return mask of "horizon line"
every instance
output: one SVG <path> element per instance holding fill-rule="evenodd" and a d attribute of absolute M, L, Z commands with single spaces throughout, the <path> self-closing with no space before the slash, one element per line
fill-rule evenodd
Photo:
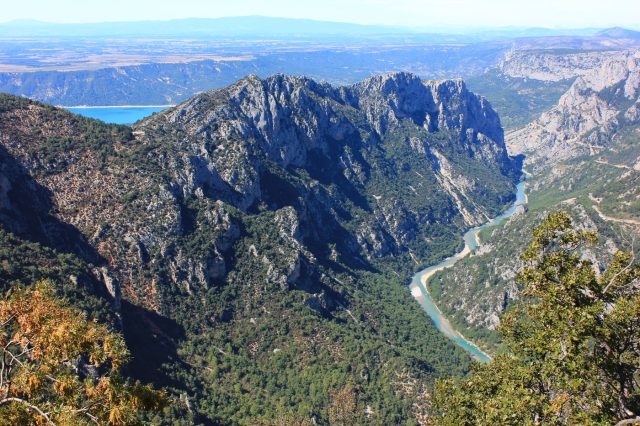
<path fill-rule="evenodd" d="M 155 19 L 143 20 L 139 19 L 129 20 L 114 20 L 82 22 L 78 21 L 70 22 L 50 21 L 28 18 L 21 18 L 4 21 L 0 21 L 0 25 L 27 23 L 33 23 L 51 25 L 93 25 L 116 24 L 153 23 L 167 23 L 185 21 L 210 21 L 230 19 L 255 18 L 276 19 L 292 21 L 305 21 L 323 23 L 349 25 L 357 27 L 368 28 L 377 27 L 389 29 L 399 29 L 423 32 L 431 28 L 436 31 L 449 30 L 463 30 L 467 33 L 480 31 L 501 30 L 505 31 L 540 30 L 558 31 L 599 30 L 618 28 L 628 30 L 639 30 L 640 26 L 629 26 L 616 24 L 599 26 L 571 26 L 517 25 L 474 26 L 462 25 L 442 25 L 410 26 L 379 23 L 361 23 L 345 21 L 324 20 L 320 19 L 262 15 L 228 15 L 230 16 L 207 17 L 190 17 L 166 19 Z"/>

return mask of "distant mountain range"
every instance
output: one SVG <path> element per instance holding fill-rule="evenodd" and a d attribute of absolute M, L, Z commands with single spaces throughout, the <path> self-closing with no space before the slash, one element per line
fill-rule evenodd
<path fill-rule="evenodd" d="M 404 28 L 311 20 L 253 16 L 208 19 L 194 18 L 163 21 L 109 22 L 93 23 L 52 23 L 30 20 L 8 22 L 0 25 L 0 37 L 48 36 L 71 37 L 129 37 L 152 36 L 160 37 L 167 36 L 226 37 L 283 36 L 318 35 L 366 35 L 377 34 L 406 33 L 410 31 Z"/>
<path fill-rule="evenodd" d="M 408 35 L 429 35 L 434 38 L 444 35 L 458 39 L 470 39 L 483 40 L 505 38 L 559 36 L 590 36 L 596 34 L 608 37 L 627 37 L 632 33 L 636 39 L 640 33 L 626 29 L 616 28 L 602 30 L 590 28 L 578 29 L 521 28 L 517 27 L 464 29 L 430 28 L 415 28 L 379 25 L 365 25 L 350 23 L 258 16 L 239 16 L 241 17 L 205 18 L 195 18 L 159 21 L 104 22 L 94 23 L 52 23 L 33 20 L 20 20 L 0 23 L 0 37 L 187 37 L 257 37 L 274 36 L 293 37 L 316 36 L 364 36 L 397 34 Z"/>
<path fill-rule="evenodd" d="M 636 31 L 618 27 L 614 27 L 609 29 L 603 30 L 597 33 L 597 35 L 602 37 L 617 38 L 623 38 L 640 39 L 640 31 Z"/>

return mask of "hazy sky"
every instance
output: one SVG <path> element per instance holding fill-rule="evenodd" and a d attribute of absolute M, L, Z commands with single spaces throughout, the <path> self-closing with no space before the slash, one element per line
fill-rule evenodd
<path fill-rule="evenodd" d="M 210 17 L 258 15 L 302 18 L 371 24 L 381 24 L 420 27 L 480 27 L 503 26 L 588 27 L 626 26 L 640 28 L 640 0 L 4 0 L 0 12 L 0 22 L 21 19 L 33 19 L 57 22 L 84 22 L 171 19 L 194 17 Z"/>

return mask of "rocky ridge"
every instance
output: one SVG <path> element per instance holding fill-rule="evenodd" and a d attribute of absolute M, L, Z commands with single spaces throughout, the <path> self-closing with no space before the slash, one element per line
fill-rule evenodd
<path fill-rule="evenodd" d="M 429 226 L 444 223 L 459 229 L 480 223 L 509 198 L 515 169 L 506 152 L 499 118 L 487 101 L 469 92 L 462 81 L 422 81 L 413 75 L 401 73 L 372 78 L 353 86 L 336 88 L 307 79 L 279 76 L 264 80 L 251 76 L 226 89 L 204 93 L 165 113 L 159 114 L 136 125 L 130 135 L 125 130 L 105 146 L 102 140 L 78 143 L 84 136 L 82 127 L 92 123 L 41 105 L 29 104 L 3 112 L 2 145 L 50 196 L 48 209 L 61 221 L 79 230 L 79 236 L 110 269 L 102 275 L 114 274 L 132 300 L 143 296 L 155 307 L 156 284 L 162 278 L 138 279 L 145 269 L 168 266 L 170 282 L 188 291 L 195 285 L 205 288 L 226 276 L 225 256 L 240 236 L 240 223 L 234 208 L 248 215 L 265 208 L 288 218 L 289 227 L 302 229 L 283 238 L 297 241 L 291 248 L 297 252 L 285 275 L 296 275 L 301 253 L 310 261 L 327 253 L 308 254 L 302 249 L 305 241 L 332 243 L 318 229 L 345 236 L 336 253 L 348 259 L 362 255 L 368 260 L 409 251 Z M 186 255 L 182 241 L 196 233 L 207 233 L 208 253 L 199 259 Z M 467 175 L 469 161 L 494 177 L 488 178 Z M 388 178 L 394 178 L 401 194 L 383 184 Z M 495 198 L 492 205 L 475 196 L 484 193 Z M 7 220 L 9 229 L 21 233 L 16 221 Z M 10 192 L 12 177 L 6 176 L 5 193 Z M 7 200 L 4 212 L 19 210 Z M 399 155 L 383 157 L 386 149 L 393 149 Z M 345 223 L 355 227 L 352 234 L 345 233 Z M 40 236 L 43 241 L 56 240 L 54 236 Z M 287 174 L 293 171 L 298 175 L 293 182 Z M 104 161 L 114 155 L 122 161 Z M 51 113 L 56 119 L 55 123 L 45 117 Z M 356 209 L 361 219 L 352 217 Z"/>
<path fill-rule="evenodd" d="M 560 99 L 557 105 L 541 115 L 538 119 L 524 128 L 508 134 L 508 145 L 513 154 L 526 154 L 528 163 L 540 161 L 555 162 L 584 154 L 596 153 L 608 144 L 616 130 L 626 124 L 633 124 L 640 119 L 639 109 L 640 103 L 640 51 L 632 51 L 607 59 L 594 69 L 577 78 L 571 87 Z"/>
<path fill-rule="evenodd" d="M 507 53 L 496 67 L 504 76 L 515 78 L 523 78 L 544 81 L 558 81 L 571 79 L 591 73 L 606 62 L 612 60 L 619 60 L 626 56 L 626 52 L 617 50 L 605 51 L 585 51 L 563 52 L 539 50 L 513 50 Z"/>
<path fill-rule="evenodd" d="M 358 223 L 351 249 L 362 249 L 368 258 L 406 251 L 418 228 L 433 220 L 426 212 L 409 204 L 419 203 L 419 187 L 434 184 L 433 179 L 412 171 L 399 169 L 391 172 L 413 184 L 403 199 L 390 193 L 371 194 L 368 200 L 359 200 L 354 191 L 360 192 L 382 180 L 381 166 L 399 167 L 393 159 L 375 159 L 384 143 L 400 126 L 415 134 L 395 143 L 404 156 L 414 154 L 427 161 L 429 169 L 424 171 L 444 183 L 438 190 L 452 210 L 458 209 L 465 224 L 470 226 L 487 215 L 487 208 L 475 202 L 472 194 L 479 189 L 479 182 L 463 177 L 463 168 L 449 165 L 437 145 L 428 143 L 429 134 L 451 132 L 456 143 L 443 148 L 468 151 L 474 160 L 493 168 L 497 173 L 509 172 L 510 164 L 505 149 L 498 117 L 486 101 L 468 92 L 462 81 L 423 82 L 410 74 L 394 74 L 383 77 L 376 77 L 350 87 L 335 88 L 306 79 L 278 76 L 265 80 L 252 76 L 226 89 L 203 94 L 166 113 L 145 121 L 136 126 L 135 133 L 144 144 L 168 138 L 185 148 L 181 155 L 170 160 L 176 162 L 174 180 L 181 197 L 205 198 L 211 194 L 243 211 L 249 211 L 262 201 L 274 208 L 297 203 L 297 199 L 286 199 L 286 192 L 273 190 L 265 181 L 274 178 L 271 172 L 265 174 L 264 159 L 276 168 L 305 169 L 310 173 L 311 180 L 295 191 L 296 198 L 300 195 L 318 210 L 328 212 L 337 207 L 329 205 L 336 196 L 363 210 L 372 209 L 373 216 Z M 306 226 L 307 233 L 325 219 L 313 216 L 308 207 L 299 211 Z M 339 168 L 331 170 L 329 164 L 336 163 Z M 327 184 L 336 186 L 327 192 Z"/>
<path fill-rule="evenodd" d="M 308 79 L 279 75 L 263 80 L 252 75 L 225 89 L 202 93 L 182 104 L 130 127 L 106 125 L 45 105 L 9 96 L 0 96 L 0 218 L 3 228 L 22 238 L 82 259 L 111 294 L 114 310 L 121 310 L 125 334 L 139 362 L 134 366 L 151 380 L 167 376 L 190 392 L 189 398 L 228 401 L 214 412 L 200 411 L 201 415 L 219 422 L 246 422 L 249 415 L 236 408 L 257 405 L 256 413 L 270 413 L 275 400 L 245 402 L 246 396 L 263 389 L 255 381 L 281 381 L 309 363 L 324 373 L 347 375 L 354 369 L 362 393 L 371 397 L 409 365 L 425 379 L 441 369 L 450 371 L 468 362 L 465 354 L 437 333 L 424 318 L 402 283 L 389 272 L 397 267 L 409 276 L 414 263 L 442 257 L 455 249 L 456 237 L 463 229 L 493 215 L 511 200 L 518 169 L 507 153 L 498 116 L 486 100 L 468 91 L 463 81 L 423 81 L 408 73 L 375 77 L 353 86 L 335 87 Z M 390 420 L 407 403 L 392 397 L 376 409 L 383 423 Z M 296 397 L 307 393 L 282 394 L 299 381 L 272 392 L 275 399 L 290 398 L 292 406 L 301 406 Z M 227 387 L 241 371 L 245 390 Z M 412 342 L 406 349 L 395 343 L 400 335 Z M 373 377 L 367 372 L 374 367 L 381 373 Z M 410 333 L 399 330 L 410 323 Z M 327 414 L 314 407 L 315 416 Z"/>

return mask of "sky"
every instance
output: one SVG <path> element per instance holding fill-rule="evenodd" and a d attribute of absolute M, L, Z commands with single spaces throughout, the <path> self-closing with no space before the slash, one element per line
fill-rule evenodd
<path fill-rule="evenodd" d="M 303 0 L 5 0 L 0 10 L 0 22 L 24 19 L 32 19 L 51 22 L 84 22 L 162 20 L 196 17 L 201 18 L 212 18 L 230 16 L 256 15 L 312 19 L 365 24 L 378 24 L 419 28 L 507 27 L 589 28 L 619 26 L 640 28 L 640 0 Z"/>

